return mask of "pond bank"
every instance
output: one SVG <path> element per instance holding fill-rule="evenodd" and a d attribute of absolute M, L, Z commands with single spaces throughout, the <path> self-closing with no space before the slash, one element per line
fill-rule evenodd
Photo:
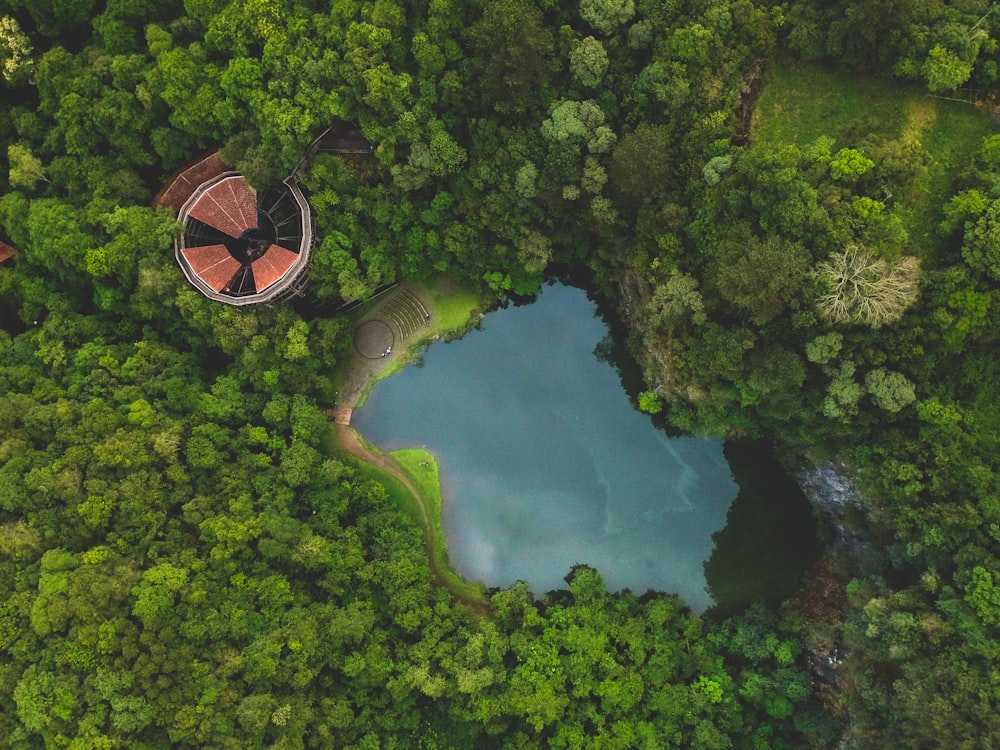
<path fill-rule="evenodd" d="M 430 316 L 402 342 L 393 342 L 384 354 L 375 358 L 367 357 L 353 345 L 347 358 L 337 366 L 333 377 L 337 392 L 337 402 L 328 412 L 332 418 L 332 433 L 337 446 L 347 454 L 362 463 L 362 471 L 375 473 L 397 503 L 421 528 L 432 578 L 435 585 L 447 588 L 454 598 L 481 615 L 490 615 L 491 607 L 482 586 L 468 583 L 455 573 L 449 565 L 441 520 L 440 486 L 437 480 L 437 466 L 432 455 L 420 456 L 414 467 L 409 455 L 399 457 L 381 452 L 369 445 L 349 423 L 352 409 L 363 404 L 373 385 L 419 358 L 421 347 L 431 341 L 459 336 L 481 319 L 484 302 L 477 294 L 461 287 L 447 277 L 441 277 L 431 287 L 405 282 L 384 295 L 367 303 L 351 321 L 351 330 L 356 330 L 367 321 L 375 320 L 396 295 L 412 295 Z M 431 473 L 423 470 L 432 470 L 434 482 L 416 474 Z"/>
<path fill-rule="evenodd" d="M 398 371 L 419 357 L 419 349 L 430 341 L 458 337 L 482 318 L 485 302 L 478 294 L 460 286 L 449 277 L 441 277 L 429 286 L 408 282 L 404 282 L 362 306 L 359 313 L 352 313 L 351 327 L 354 331 L 366 322 L 379 319 L 379 310 L 396 295 L 405 294 L 412 295 L 431 316 L 424 326 L 417 328 L 407 340 L 393 343 L 385 354 L 374 359 L 364 356 L 352 342 L 349 358 L 338 364 L 333 376 L 337 394 L 336 408 L 352 409 L 363 405 L 369 391 L 376 382 Z"/>

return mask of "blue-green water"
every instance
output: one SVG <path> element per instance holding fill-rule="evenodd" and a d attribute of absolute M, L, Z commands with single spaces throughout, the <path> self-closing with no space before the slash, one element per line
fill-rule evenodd
<path fill-rule="evenodd" d="M 702 567 L 713 551 L 713 534 L 725 527 L 728 510 L 738 491 L 719 440 L 667 436 L 631 405 L 614 368 L 594 353 L 609 331 L 582 290 L 560 285 L 545 287 L 533 304 L 491 312 L 477 329 L 454 343 L 434 343 L 424 352 L 423 361 L 375 385 L 364 407 L 354 411 L 353 423 L 362 435 L 384 450 L 424 446 L 437 457 L 442 480 L 444 525 L 451 565 L 466 578 L 499 588 L 524 579 L 536 593 L 565 587 L 564 577 L 575 563 L 598 568 L 610 590 L 678 592 L 694 611 L 702 611 L 712 603 Z"/>

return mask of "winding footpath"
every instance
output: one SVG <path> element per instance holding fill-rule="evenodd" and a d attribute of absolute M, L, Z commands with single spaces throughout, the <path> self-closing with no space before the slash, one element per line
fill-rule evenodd
<path fill-rule="evenodd" d="M 354 458 L 374 466 L 398 481 L 413 498 L 419 511 L 421 528 L 423 532 L 426 555 L 434 584 L 448 589 L 454 598 L 480 615 L 488 616 L 492 614 L 491 608 L 487 602 L 478 597 L 472 596 L 452 586 L 442 570 L 442 564 L 434 553 L 434 548 L 431 521 L 423 495 L 410 476 L 392 457 L 372 450 L 363 442 L 355 429 L 349 425 L 334 422 L 334 429 L 340 446 L 346 453 Z"/>
<path fill-rule="evenodd" d="M 471 595 L 454 584 L 444 572 L 447 563 L 435 553 L 432 519 L 423 494 L 410 475 L 395 459 L 370 448 L 350 424 L 353 405 L 359 402 L 362 395 L 379 376 L 380 371 L 390 366 L 393 361 L 405 354 L 400 346 L 394 353 L 376 361 L 366 360 L 356 351 L 346 366 L 345 384 L 336 407 L 328 410 L 335 436 L 341 449 L 355 459 L 369 464 L 384 472 L 400 483 L 413 498 L 419 513 L 419 522 L 423 533 L 426 555 L 434 585 L 448 589 L 455 600 L 467 606 L 479 615 L 492 616 L 492 608 L 485 598 Z M 404 292 L 416 298 L 420 293 L 404 288 Z"/>

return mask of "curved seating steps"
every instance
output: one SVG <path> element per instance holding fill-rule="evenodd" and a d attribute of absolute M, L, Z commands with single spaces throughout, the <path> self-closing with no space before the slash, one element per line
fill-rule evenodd
<path fill-rule="evenodd" d="M 425 307 L 415 295 L 404 289 L 385 302 L 379 311 L 379 316 L 385 318 L 392 326 L 400 341 L 403 341 L 429 322 L 429 315 Z"/>

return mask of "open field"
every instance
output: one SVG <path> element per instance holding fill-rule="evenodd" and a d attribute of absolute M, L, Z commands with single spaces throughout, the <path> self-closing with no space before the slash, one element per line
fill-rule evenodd
<path fill-rule="evenodd" d="M 751 133 L 751 143 L 792 144 L 803 146 L 824 135 L 836 139 L 835 148 L 856 147 L 865 139 L 873 136 L 898 141 L 903 147 L 921 147 L 926 154 L 926 162 L 913 182 L 902 194 L 895 196 L 895 209 L 908 231 L 912 246 L 910 252 L 927 258 L 933 254 L 939 241 L 937 227 L 942 217 L 942 208 L 954 191 L 954 180 L 978 149 L 983 138 L 997 131 L 997 126 L 989 116 L 969 103 L 930 96 L 922 86 L 834 71 L 822 66 L 784 59 L 778 61 L 770 72 L 759 99 Z"/>

